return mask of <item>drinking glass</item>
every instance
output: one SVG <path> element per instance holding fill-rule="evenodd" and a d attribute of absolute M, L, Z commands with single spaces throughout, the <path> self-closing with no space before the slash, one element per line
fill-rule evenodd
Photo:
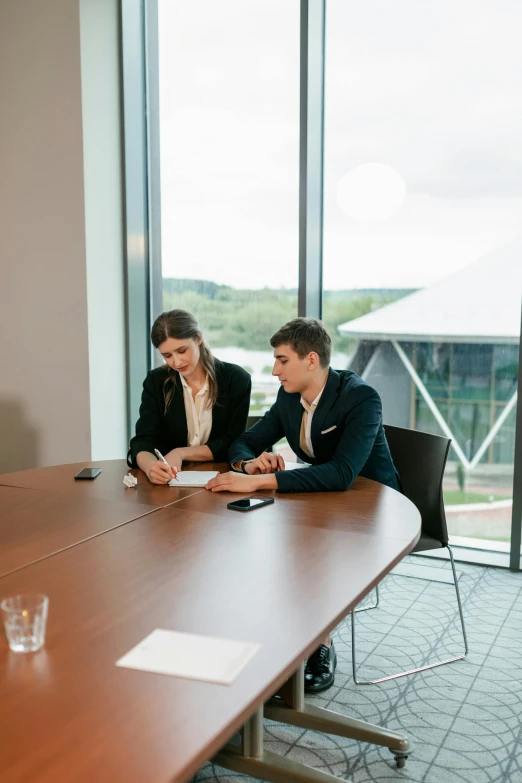
<path fill-rule="evenodd" d="M 7 638 L 10 649 L 14 652 L 31 652 L 39 650 L 44 645 L 49 601 L 48 596 L 38 595 L 18 595 L 4 599 L 0 604 Z"/>

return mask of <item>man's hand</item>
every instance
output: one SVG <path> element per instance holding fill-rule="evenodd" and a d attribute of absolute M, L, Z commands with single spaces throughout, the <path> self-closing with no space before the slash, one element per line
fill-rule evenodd
<path fill-rule="evenodd" d="M 229 472 L 220 474 L 207 483 L 206 489 L 215 492 L 226 491 L 240 493 L 254 492 L 261 489 L 270 488 L 277 489 L 277 483 L 275 477 L 251 476 L 231 471 Z"/>
<path fill-rule="evenodd" d="M 254 475 L 274 473 L 279 470 L 284 470 L 285 466 L 284 459 L 279 454 L 273 453 L 263 452 L 259 457 L 245 464 L 244 469 L 248 475 Z"/>

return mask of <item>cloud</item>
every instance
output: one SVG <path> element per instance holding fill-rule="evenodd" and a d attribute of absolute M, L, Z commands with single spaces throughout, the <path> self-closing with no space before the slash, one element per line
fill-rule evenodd
<path fill-rule="evenodd" d="M 510 240 L 522 223 L 522 113 L 519 96 L 522 67 L 518 45 L 522 6 L 509 0 L 441 0 L 437 2 L 373 0 L 356 4 L 340 0 L 329 0 L 327 13 L 324 264 L 326 287 L 407 286 L 426 285 Z M 299 113 L 299 0 L 236 0 L 183 3 L 159 0 L 161 173 L 163 258 L 164 274 L 205 278 L 245 287 L 297 285 Z M 342 213 L 334 197 L 338 180 L 353 167 L 372 160 L 395 167 L 406 182 L 407 194 L 403 207 L 383 223 L 361 226 Z"/>

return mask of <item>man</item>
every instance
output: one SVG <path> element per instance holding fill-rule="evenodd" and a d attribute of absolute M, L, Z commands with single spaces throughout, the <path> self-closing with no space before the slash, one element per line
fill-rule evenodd
<path fill-rule="evenodd" d="M 382 424 L 382 409 L 379 394 L 352 371 L 334 371 L 330 366 L 331 340 L 322 323 L 316 319 L 296 318 L 285 325 L 270 338 L 275 360 L 273 373 L 282 384 L 276 402 L 260 421 L 236 440 L 229 449 L 229 458 L 233 471 L 218 476 L 207 484 L 207 489 L 214 491 L 251 492 L 262 489 L 276 489 L 281 492 L 334 491 L 348 490 L 358 475 L 373 479 L 400 491 L 399 477 L 392 461 Z M 305 678 L 305 690 L 312 693 L 325 690 L 333 685 L 336 660 L 334 646 L 329 637 L 308 659 Z M 285 472 L 283 457 L 266 451 L 283 437 L 287 438 L 290 447 L 309 467 Z"/>

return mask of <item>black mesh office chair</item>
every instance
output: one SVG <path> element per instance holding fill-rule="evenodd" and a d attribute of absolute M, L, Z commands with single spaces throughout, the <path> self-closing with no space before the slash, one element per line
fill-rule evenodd
<path fill-rule="evenodd" d="M 468 646 L 456 571 L 452 552 L 448 542 L 448 534 L 443 500 L 442 485 L 444 472 L 451 441 L 446 438 L 426 433 L 385 425 L 386 436 L 394 463 L 399 473 L 403 489 L 404 495 L 415 504 L 421 515 L 421 538 L 412 552 L 421 552 L 436 549 L 447 548 L 450 558 L 464 643 L 464 654 L 426 665 L 407 671 L 367 681 L 358 680 L 356 671 L 355 612 L 378 606 L 378 587 L 376 603 L 371 607 L 361 607 L 352 611 L 352 662 L 354 682 L 359 685 L 375 684 L 463 659 L 468 655 Z"/>

